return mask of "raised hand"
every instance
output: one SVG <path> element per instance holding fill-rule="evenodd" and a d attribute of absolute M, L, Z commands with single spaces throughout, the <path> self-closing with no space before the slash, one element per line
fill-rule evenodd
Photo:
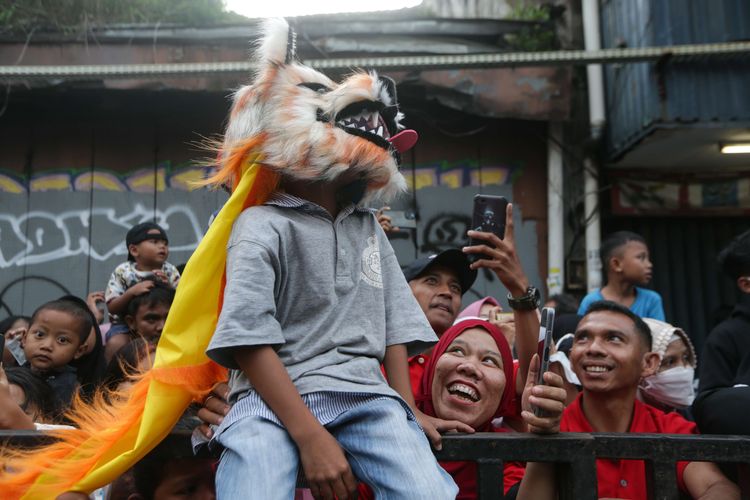
<path fill-rule="evenodd" d="M 472 269 L 486 268 L 492 270 L 503 284 L 513 296 L 520 296 L 524 294 L 528 286 L 528 279 L 524 273 L 518 256 L 516 252 L 512 211 L 512 204 L 508 203 L 506 211 L 506 221 L 505 238 L 501 239 L 493 233 L 470 230 L 467 235 L 474 240 L 480 240 L 486 243 L 464 247 L 463 252 L 469 254 L 483 254 L 485 258 L 481 258 L 470 265 Z"/>

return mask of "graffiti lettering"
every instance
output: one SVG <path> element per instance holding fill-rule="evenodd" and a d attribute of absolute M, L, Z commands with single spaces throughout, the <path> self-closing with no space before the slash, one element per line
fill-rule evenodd
<path fill-rule="evenodd" d="M 136 223 L 154 219 L 168 231 L 171 226 L 180 228 L 181 241 L 170 246 L 171 251 L 191 251 L 195 249 L 202 235 L 202 230 L 198 218 L 189 205 L 179 204 L 155 212 L 138 203 L 130 212 L 118 215 L 114 208 L 96 207 L 90 213 L 89 209 L 65 211 L 57 213 L 36 210 L 20 215 L 0 214 L 0 268 L 46 263 L 72 256 L 85 255 L 97 261 L 105 261 L 112 257 L 126 255 L 126 249 L 123 243 L 124 238 L 114 241 L 110 238 L 97 238 L 97 234 L 124 234 Z M 91 242 L 88 237 L 91 224 Z"/>

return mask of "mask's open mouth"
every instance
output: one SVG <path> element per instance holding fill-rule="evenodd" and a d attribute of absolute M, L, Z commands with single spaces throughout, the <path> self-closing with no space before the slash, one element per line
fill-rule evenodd
<path fill-rule="evenodd" d="M 388 140 L 391 136 L 391 130 L 396 131 L 396 124 L 394 120 L 397 110 L 395 106 L 388 109 L 381 103 L 376 101 L 361 101 L 349 105 L 339 112 L 334 119 L 335 125 L 351 134 L 364 138 L 385 149 L 390 149 L 391 145 Z"/>
<path fill-rule="evenodd" d="M 365 139 L 390 152 L 398 164 L 402 163 L 400 153 L 412 147 L 416 140 L 416 132 L 409 130 L 405 130 L 393 135 L 394 132 L 398 130 L 395 119 L 398 112 L 397 106 L 386 106 L 382 103 L 377 101 L 359 101 L 346 107 L 337 114 L 333 121 L 335 125 L 348 133 Z M 329 121 L 320 112 L 317 118 L 322 121 Z M 409 136 L 406 141 L 403 136 Z"/>

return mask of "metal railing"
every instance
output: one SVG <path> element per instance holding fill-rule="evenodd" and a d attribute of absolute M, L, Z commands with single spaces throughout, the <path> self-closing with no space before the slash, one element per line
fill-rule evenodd
<path fill-rule="evenodd" d="M 478 497 L 483 500 L 503 499 L 502 465 L 504 461 L 532 461 L 557 463 L 561 485 L 560 498 L 582 500 L 597 499 L 596 458 L 644 460 L 649 500 L 671 500 L 680 498 L 676 476 L 676 462 L 681 461 L 703 461 L 738 464 L 742 498 L 750 498 L 750 436 L 674 435 L 668 434 L 562 433 L 550 436 L 509 433 L 478 433 L 470 435 L 444 435 L 442 451 L 436 453 L 437 459 L 447 461 L 466 460 L 478 462 Z M 25 431 L 0 431 L 1 446 L 31 447 L 50 442 L 53 438 L 41 432 Z M 190 434 L 186 432 L 174 432 L 166 438 L 160 447 L 167 447 L 177 455 L 184 456 L 190 453 Z"/>

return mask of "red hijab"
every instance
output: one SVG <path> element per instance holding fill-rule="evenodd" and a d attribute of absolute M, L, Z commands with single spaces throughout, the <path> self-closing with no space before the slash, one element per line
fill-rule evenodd
<path fill-rule="evenodd" d="M 497 409 L 489 420 L 478 427 L 475 431 L 486 432 L 491 431 L 491 423 L 493 419 L 515 414 L 515 386 L 513 360 L 510 348 L 506 339 L 499 328 L 485 320 L 481 319 L 468 318 L 459 321 L 446 331 L 435 346 L 427 364 L 421 381 L 420 392 L 416 399 L 418 407 L 427 415 L 436 416 L 432 400 L 432 386 L 437 362 L 454 340 L 467 330 L 479 327 L 491 335 L 497 346 L 501 355 L 506 382 L 500 402 Z"/>
<path fill-rule="evenodd" d="M 442 356 L 453 341 L 468 329 L 480 327 L 492 336 L 501 354 L 506 382 L 500 402 L 497 409 L 488 421 L 474 429 L 479 432 L 506 432 L 505 428 L 492 428 L 492 421 L 496 418 L 515 414 L 515 385 L 513 360 L 510 348 L 506 339 L 498 327 L 482 319 L 467 318 L 456 323 L 443 334 L 434 348 L 427 365 L 421 381 L 420 392 L 417 398 L 417 404 L 421 411 L 430 416 L 435 416 L 434 407 L 432 401 L 432 384 L 438 359 Z M 471 461 L 441 461 L 440 465 L 452 476 L 459 488 L 458 500 L 477 499 L 477 487 L 476 482 L 477 474 L 476 463 Z M 506 462 L 504 472 L 504 485 L 497 485 L 506 493 L 511 486 L 520 480 L 523 475 L 523 467 L 519 464 Z"/>

